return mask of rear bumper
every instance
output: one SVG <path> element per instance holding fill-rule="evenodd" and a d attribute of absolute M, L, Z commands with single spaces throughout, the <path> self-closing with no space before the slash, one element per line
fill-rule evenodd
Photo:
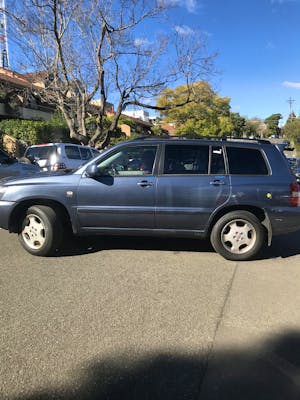
<path fill-rule="evenodd" d="M 271 224 L 272 231 L 272 235 L 286 234 L 294 232 L 300 229 L 300 207 L 282 207 L 280 208 L 276 208 L 268 210 L 267 213 L 269 220 Z"/>

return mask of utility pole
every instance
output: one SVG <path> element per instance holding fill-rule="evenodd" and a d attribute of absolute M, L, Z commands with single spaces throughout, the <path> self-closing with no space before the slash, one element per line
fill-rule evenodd
<path fill-rule="evenodd" d="M 4 68 L 9 69 L 9 57 L 8 50 L 7 31 L 6 19 L 5 4 L 5 0 L 0 0 L 0 67 Z"/>
<path fill-rule="evenodd" d="M 292 119 L 294 116 L 294 114 L 292 106 L 293 102 L 295 102 L 295 100 L 290 97 L 287 102 L 289 103 L 290 107 L 290 113 L 289 115 Z"/>

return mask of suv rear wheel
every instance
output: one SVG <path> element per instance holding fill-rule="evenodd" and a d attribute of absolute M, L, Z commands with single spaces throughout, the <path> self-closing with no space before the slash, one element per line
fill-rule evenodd
<path fill-rule="evenodd" d="M 23 247 L 29 252 L 34 255 L 43 256 L 47 256 L 52 255 L 61 241 L 63 228 L 57 212 L 52 208 L 47 206 L 40 205 L 36 206 L 33 206 L 28 209 L 21 225 L 21 230 L 19 234 L 19 239 Z"/>
<path fill-rule="evenodd" d="M 264 228 L 256 216 L 249 212 L 240 210 L 227 213 L 217 221 L 212 230 L 210 239 L 213 247 L 218 253 L 228 260 L 241 261 L 252 259 L 259 253 L 265 243 L 265 232 Z"/>

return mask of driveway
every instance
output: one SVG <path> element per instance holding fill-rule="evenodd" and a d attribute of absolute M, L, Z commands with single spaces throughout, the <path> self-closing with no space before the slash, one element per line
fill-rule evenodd
<path fill-rule="evenodd" d="M 145 238 L 106 238 L 74 239 L 58 257 L 42 258 L 31 256 L 19 246 L 16 236 L 0 230 L 1 265 L 0 286 L 0 310 L 1 314 L 0 335 L 0 398 L 9 400 L 84 399 L 273 399 L 298 399 L 300 395 L 300 282 L 300 234 L 277 239 L 261 260 L 239 263 L 226 261 L 214 252 L 207 243 L 188 240 L 160 240 Z"/>

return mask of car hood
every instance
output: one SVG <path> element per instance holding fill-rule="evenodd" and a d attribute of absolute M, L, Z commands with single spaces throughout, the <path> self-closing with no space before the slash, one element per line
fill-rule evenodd
<path fill-rule="evenodd" d="M 77 173 L 77 175 L 72 172 L 63 172 L 53 172 L 49 173 L 43 172 L 39 172 L 32 174 L 26 174 L 17 176 L 5 177 L 0 180 L 0 186 L 26 185 L 34 185 L 43 184 L 60 183 L 72 181 L 76 181 L 81 177 Z"/>

